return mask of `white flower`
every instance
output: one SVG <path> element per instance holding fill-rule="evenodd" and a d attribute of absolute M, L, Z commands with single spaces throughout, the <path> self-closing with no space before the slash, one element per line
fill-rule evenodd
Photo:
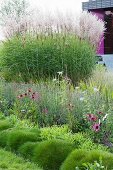
<path fill-rule="evenodd" d="M 63 72 L 64 71 L 61 71 L 57 72 L 61 77 L 63 73 Z"/>
<path fill-rule="evenodd" d="M 108 114 L 107 114 L 103 117 L 102 121 L 103 119 L 103 121 L 107 118 Z"/>
<path fill-rule="evenodd" d="M 82 94 L 86 94 L 87 91 L 86 90 L 82 92 Z"/>
<path fill-rule="evenodd" d="M 84 99 L 84 97 L 80 97 L 80 101 L 83 101 Z"/>
<path fill-rule="evenodd" d="M 76 91 L 77 90 L 81 87 L 76 86 L 78 87 L 75 87 Z"/>
<path fill-rule="evenodd" d="M 98 88 L 94 87 L 94 92 L 98 92 L 100 90 Z"/>
<path fill-rule="evenodd" d="M 20 111 L 23 113 L 25 113 L 27 111 L 23 109 L 23 110 Z"/>
<path fill-rule="evenodd" d="M 57 81 L 56 77 L 55 79 L 54 77 L 53 82 Z"/>

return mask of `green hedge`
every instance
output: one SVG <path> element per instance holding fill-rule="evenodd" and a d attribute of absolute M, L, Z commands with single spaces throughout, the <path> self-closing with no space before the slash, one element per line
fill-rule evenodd
<path fill-rule="evenodd" d="M 79 167 L 81 170 L 84 169 L 82 165 L 84 164 L 82 163 L 94 163 L 94 161 L 100 162 L 98 161 L 101 159 L 102 159 L 102 163 L 104 166 L 106 168 L 110 170 L 112 170 L 113 168 L 113 154 L 110 153 L 105 151 L 94 150 L 90 151 L 84 150 L 74 150 L 67 158 L 62 165 L 60 169 L 61 170 L 75 170 L 76 167 Z"/>
<path fill-rule="evenodd" d="M 12 123 L 7 120 L 0 120 L 0 131 L 8 129 L 13 127 L 13 125 L 11 124 Z"/>
<path fill-rule="evenodd" d="M 59 168 L 64 160 L 65 160 L 68 154 L 73 150 L 73 146 L 72 145 L 61 140 L 52 140 L 48 141 L 45 141 L 38 144 L 34 149 L 33 159 L 32 160 L 37 163 L 38 163 L 38 165 L 42 167 L 46 170 L 59 170 Z"/>
<path fill-rule="evenodd" d="M 37 142 L 27 142 L 25 143 L 19 147 L 18 151 L 20 154 L 21 155 L 26 159 L 32 160 L 32 158 L 34 153 L 34 149 L 37 145 L 38 146 L 39 143 Z"/>
<path fill-rule="evenodd" d="M 77 38 L 73 35 L 67 34 L 68 35 L 63 35 L 59 33 L 60 34 L 47 35 L 49 36 L 41 35 L 37 36 L 39 37 L 34 37 L 26 35 L 27 36 L 14 37 L 9 40 L 6 40 L 3 45 L 0 55 L 1 55 L 1 62 L 0 62 L 2 70 L 2 75 L 5 79 L 9 81 L 13 80 L 18 81 L 24 81 L 29 82 L 30 80 L 34 80 L 42 78 L 53 78 L 59 71 L 63 71 L 64 75 L 66 75 L 74 81 L 75 83 L 82 79 L 85 79 L 91 72 L 95 64 L 95 56 L 94 51 L 91 45 L 90 45 L 85 41 Z"/>
<path fill-rule="evenodd" d="M 12 130 L 9 134 L 7 144 L 7 145 L 11 150 L 16 151 L 17 151 L 18 148 L 23 144 L 30 141 L 33 142 L 35 142 L 39 140 L 39 135 L 36 133 L 24 130 L 17 130 L 16 129 Z"/>
<path fill-rule="evenodd" d="M 0 132 L 0 147 L 7 147 L 7 142 L 9 134 L 11 130 L 7 129 L 8 130 L 4 130 Z"/>
<path fill-rule="evenodd" d="M 39 166 L 33 163 L 26 161 L 23 159 L 17 156 L 13 153 L 6 151 L 2 149 L 0 149 L 0 170 L 41 170 L 43 169 L 39 168 Z"/>
<path fill-rule="evenodd" d="M 27 130 L 29 129 L 20 129 L 12 128 L 14 129 L 9 129 L 1 131 L 0 134 L 0 145 L 1 147 L 5 147 L 13 151 L 17 151 L 20 146 L 27 142 L 35 142 L 40 141 L 40 132 L 39 130 L 35 131 L 32 130 L 34 129 L 30 130 L 32 129 Z"/>

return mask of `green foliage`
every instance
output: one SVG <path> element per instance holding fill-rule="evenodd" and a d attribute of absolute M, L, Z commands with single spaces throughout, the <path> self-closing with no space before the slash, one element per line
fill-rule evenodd
<path fill-rule="evenodd" d="M 17 151 L 17 150 L 20 146 L 21 145 L 25 143 L 26 142 L 30 142 L 28 141 L 34 142 L 39 140 L 39 134 L 37 133 L 32 132 L 25 130 L 17 130 L 15 129 L 11 131 L 8 137 L 7 145 L 11 150 L 16 151 Z"/>
<path fill-rule="evenodd" d="M 34 153 L 34 149 L 37 145 L 38 146 L 39 143 L 37 142 L 26 142 L 26 143 L 20 146 L 18 150 L 19 154 L 23 156 L 23 157 L 28 159 L 31 160 L 32 160 L 32 157 Z"/>
<path fill-rule="evenodd" d="M 42 128 L 40 129 L 41 131 L 41 139 L 43 140 L 60 139 L 66 141 L 64 142 L 69 142 L 73 144 L 74 144 L 75 147 L 81 149 L 92 150 L 97 149 L 105 151 L 109 149 L 108 148 L 102 145 L 98 144 L 96 144 L 92 141 L 90 137 L 84 133 L 74 133 L 74 135 L 67 125 L 62 125 L 64 126 L 55 126 Z"/>
<path fill-rule="evenodd" d="M 67 158 L 64 162 L 61 167 L 61 170 L 67 170 L 72 169 L 70 170 L 75 170 L 75 167 L 80 167 L 78 168 L 84 169 L 84 165 L 82 164 L 86 163 L 84 164 L 90 163 L 94 163 L 95 161 L 99 162 L 100 158 L 102 159 L 103 165 L 104 166 L 110 170 L 112 170 L 113 164 L 113 154 L 112 154 L 108 152 L 96 150 L 89 151 L 83 150 L 74 150 Z"/>
<path fill-rule="evenodd" d="M 95 64 L 95 60 L 94 51 L 92 47 L 86 41 L 78 39 L 73 35 L 68 34 L 65 36 L 59 33 L 60 34 L 54 34 L 46 36 L 47 35 L 40 35 L 37 37 L 28 36 L 28 35 L 24 36 L 14 37 L 11 39 L 4 42 L 3 47 L 1 52 L 2 60 L 1 64 L 3 69 L 2 68 L 4 78 L 9 81 L 13 80 L 18 81 L 22 80 L 26 82 L 29 82 L 30 80 L 43 79 L 51 77 L 53 78 L 59 71 L 63 71 L 65 76 L 66 75 L 75 83 L 76 83 L 82 79 L 84 79 L 88 77 L 91 72 Z"/>
<path fill-rule="evenodd" d="M 10 131 L 8 128 L 7 130 L 1 131 L 0 134 L 0 147 L 6 147 L 7 146 L 7 142 Z"/>
<path fill-rule="evenodd" d="M 71 144 L 64 142 L 66 141 L 58 140 L 52 140 L 48 141 L 45 141 L 38 144 L 39 145 L 35 147 L 33 157 L 33 161 L 37 163 L 42 167 L 47 170 L 58 170 L 61 164 L 65 159 L 69 153 L 73 150 L 73 146 Z"/>
<path fill-rule="evenodd" d="M 30 162 L 28 162 L 19 157 L 18 157 L 14 154 L 10 152 L 6 151 L 2 149 L 0 149 L 0 170 L 17 170 L 15 169 L 20 170 L 43 170 L 37 166 L 39 165 L 34 164 Z"/>
<path fill-rule="evenodd" d="M 102 160 L 100 158 L 99 163 L 96 161 L 95 160 L 93 164 L 91 163 L 83 163 L 83 167 L 87 170 L 97 170 L 106 169 L 106 170 L 108 169 L 104 167 L 102 163 Z M 76 169 L 76 170 L 80 170 L 77 166 Z"/>
<path fill-rule="evenodd" d="M 44 140 L 59 139 L 64 139 L 64 137 L 66 134 L 70 134 L 71 132 L 67 125 L 59 126 L 55 126 L 57 125 L 49 127 L 42 128 L 40 129 L 41 131 L 41 139 Z"/>
<path fill-rule="evenodd" d="M 12 127 L 13 125 L 7 120 L 0 120 L 0 131 L 8 129 Z"/>

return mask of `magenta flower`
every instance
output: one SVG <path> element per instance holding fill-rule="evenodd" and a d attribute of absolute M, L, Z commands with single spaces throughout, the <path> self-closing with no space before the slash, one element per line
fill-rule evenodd
<path fill-rule="evenodd" d="M 34 100 L 39 100 L 40 98 L 40 94 L 36 92 L 33 92 L 31 98 Z"/>
<path fill-rule="evenodd" d="M 98 132 L 100 129 L 100 124 L 99 123 L 95 123 L 92 127 L 95 132 Z"/>
<path fill-rule="evenodd" d="M 89 121 L 96 121 L 98 118 L 96 115 L 92 114 L 87 114 L 87 117 Z"/>
<path fill-rule="evenodd" d="M 104 113 L 100 111 L 97 113 L 100 114 L 100 115 Z"/>

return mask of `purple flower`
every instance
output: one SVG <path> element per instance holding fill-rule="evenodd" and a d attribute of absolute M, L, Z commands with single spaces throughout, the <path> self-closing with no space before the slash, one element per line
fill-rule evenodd
<path fill-rule="evenodd" d="M 89 121 L 96 121 L 98 118 L 96 115 L 92 114 L 87 114 L 87 117 Z"/>
<path fill-rule="evenodd" d="M 100 129 L 100 124 L 99 123 L 95 123 L 92 127 L 95 132 L 98 132 Z"/>

